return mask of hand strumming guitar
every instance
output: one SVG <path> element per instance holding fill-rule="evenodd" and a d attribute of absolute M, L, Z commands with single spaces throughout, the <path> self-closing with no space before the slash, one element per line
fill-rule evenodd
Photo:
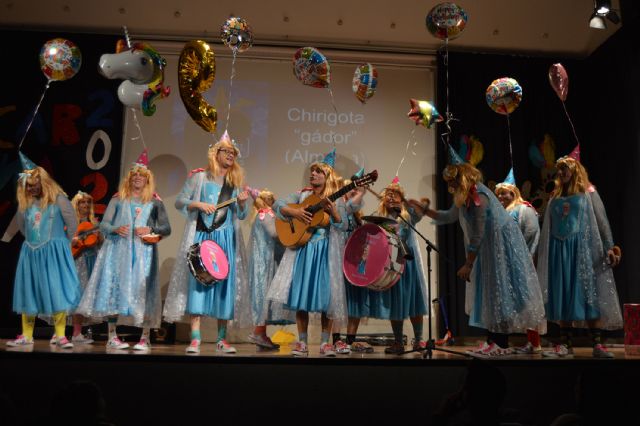
<path fill-rule="evenodd" d="M 287 206 L 283 206 L 280 210 L 282 215 L 290 217 L 297 219 L 306 224 L 310 224 L 313 217 L 313 215 L 304 208 L 300 207 L 301 208 L 296 208 Z"/>
<path fill-rule="evenodd" d="M 193 201 L 188 207 L 189 210 L 192 210 L 197 209 L 208 215 L 212 214 L 215 212 L 216 208 L 215 204 L 211 204 L 203 202 L 197 201 Z"/>
<path fill-rule="evenodd" d="M 323 207 L 326 213 L 330 214 L 334 221 L 335 222 L 339 222 L 341 221 L 341 217 L 338 211 L 334 202 L 332 202 L 329 198 L 325 198 L 322 200 L 324 205 Z"/>

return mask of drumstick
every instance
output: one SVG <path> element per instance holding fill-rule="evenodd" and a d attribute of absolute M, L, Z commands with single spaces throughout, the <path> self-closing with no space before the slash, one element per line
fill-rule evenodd
<path fill-rule="evenodd" d="M 382 196 L 380 194 L 373 190 L 368 186 L 366 188 L 367 192 L 368 191 L 376 197 L 376 198 L 381 199 L 382 199 Z"/>

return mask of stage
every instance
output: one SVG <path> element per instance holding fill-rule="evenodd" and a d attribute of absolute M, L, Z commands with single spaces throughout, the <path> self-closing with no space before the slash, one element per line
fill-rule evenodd
<path fill-rule="evenodd" d="M 398 356 L 384 354 L 384 347 L 376 346 L 373 354 L 338 355 L 334 358 L 321 357 L 318 345 L 310 345 L 309 357 L 292 357 L 289 349 L 274 353 L 257 352 L 254 345 L 237 343 L 238 354 L 217 354 L 214 344 L 203 344 L 199 355 L 185 355 L 185 345 L 154 345 L 149 353 L 140 353 L 129 350 L 105 350 L 104 341 L 67 350 L 50 347 L 47 340 L 38 340 L 32 348 L 7 348 L 4 340 L 0 340 L 2 391 L 9 396 L 19 413 L 33 424 L 41 423 L 51 411 L 51 400 L 61 388 L 77 380 L 87 380 L 97 384 L 106 400 L 108 419 L 115 424 L 182 424 L 204 418 L 208 424 L 240 424 L 271 419 L 269 423 L 314 424 L 334 423 L 333 419 L 346 416 L 348 423 L 380 424 L 394 418 L 406 425 L 416 420 L 425 425 L 446 396 L 458 390 L 473 359 L 436 350 L 432 360 L 423 359 L 421 352 Z M 594 372 L 611 383 L 609 395 L 623 395 L 618 408 L 622 413 L 625 394 L 618 392 L 625 383 L 635 385 L 640 377 L 640 358 L 626 358 L 622 348 L 612 349 L 617 358 L 610 360 L 592 359 L 590 348 L 577 348 L 573 359 L 549 359 L 536 355 L 523 355 L 495 358 L 480 363 L 495 366 L 506 379 L 507 391 L 503 406 L 510 409 L 520 424 L 547 424 L 559 414 L 575 410 L 574 398 L 577 376 L 585 371 Z M 462 353 L 471 347 L 453 346 L 446 348 Z M 69 413 L 73 413 L 73 403 L 69 400 L 64 409 Z"/>

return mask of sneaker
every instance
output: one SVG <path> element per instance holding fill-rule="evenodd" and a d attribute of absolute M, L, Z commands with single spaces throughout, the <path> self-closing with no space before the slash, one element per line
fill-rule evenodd
<path fill-rule="evenodd" d="M 353 352 L 358 353 L 373 353 L 374 349 L 369 343 L 365 342 L 354 342 L 350 347 Z"/>
<path fill-rule="evenodd" d="M 292 350 L 292 354 L 295 356 L 300 357 L 304 357 L 308 356 L 308 348 L 306 343 L 300 341 L 295 343 L 294 347 Z"/>
<path fill-rule="evenodd" d="M 480 354 L 487 350 L 487 349 L 490 345 L 485 341 L 479 345 L 479 346 L 474 349 L 468 350 L 464 352 L 469 355 Z"/>
<path fill-rule="evenodd" d="M 531 342 L 527 342 L 526 345 L 518 347 L 514 347 L 512 350 L 514 354 L 529 355 L 538 354 L 542 352 L 542 347 L 540 346 L 534 347 Z"/>
<path fill-rule="evenodd" d="M 412 346 L 413 350 L 418 350 L 425 349 L 427 345 L 427 342 L 423 340 L 419 340 L 421 341 L 414 341 Z"/>
<path fill-rule="evenodd" d="M 129 344 L 122 341 L 116 336 L 115 336 L 109 340 L 106 345 L 107 349 L 112 349 L 121 350 L 129 348 Z"/>
<path fill-rule="evenodd" d="M 390 346 L 385 348 L 385 354 L 389 354 L 398 355 L 404 352 L 405 348 L 403 343 L 395 342 Z"/>
<path fill-rule="evenodd" d="M 17 347 L 30 346 L 34 344 L 34 343 L 33 339 L 28 339 L 23 335 L 19 335 L 15 338 L 17 339 L 11 340 L 6 342 L 6 345 L 10 347 Z"/>
<path fill-rule="evenodd" d="M 273 343 L 269 337 L 265 335 L 256 335 L 252 333 L 248 336 L 248 340 L 256 345 L 261 348 L 268 350 L 278 350 L 280 347 L 280 345 Z"/>
<path fill-rule="evenodd" d="M 333 345 L 327 342 L 321 344 L 320 349 L 320 354 L 327 357 L 335 357 L 336 353 L 335 349 Z"/>
<path fill-rule="evenodd" d="M 71 341 L 75 344 L 91 344 L 95 341 L 93 339 L 86 336 L 82 334 L 80 334 L 76 336 L 72 336 L 72 337 Z"/>
<path fill-rule="evenodd" d="M 338 340 L 335 345 L 335 351 L 338 355 L 339 354 L 347 355 L 351 353 L 351 346 L 347 344 L 341 340 Z"/>
<path fill-rule="evenodd" d="M 50 345 L 55 345 L 57 344 L 57 340 L 58 340 L 57 336 L 54 334 L 51 338 L 49 342 Z"/>
<path fill-rule="evenodd" d="M 543 357 L 556 358 L 573 358 L 573 348 L 568 348 L 563 344 L 561 345 L 556 345 L 549 351 L 543 351 L 542 354 Z"/>
<path fill-rule="evenodd" d="M 599 358 L 608 359 L 615 358 L 614 354 L 608 351 L 608 350 L 604 345 L 600 344 L 596 344 L 593 348 L 593 357 L 595 358 Z"/>
<path fill-rule="evenodd" d="M 65 349 L 72 349 L 74 345 L 73 344 L 73 343 L 68 340 L 66 336 L 62 336 L 62 337 L 57 339 L 56 345 L 58 348 Z"/>
<path fill-rule="evenodd" d="M 503 348 L 498 345 L 494 343 L 491 343 L 488 348 L 484 349 L 486 350 L 482 352 L 479 354 L 488 357 L 497 357 L 511 355 L 512 353 L 512 349 L 508 348 Z"/>
<path fill-rule="evenodd" d="M 149 351 L 151 348 L 150 344 L 146 338 L 142 337 L 138 343 L 133 346 L 133 350 L 142 351 Z"/>
<path fill-rule="evenodd" d="M 193 339 L 188 347 L 186 348 L 185 352 L 188 354 L 199 354 L 200 352 L 200 340 L 196 339 Z"/>
<path fill-rule="evenodd" d="M 217 342 L 216 347 L 216 351 L 218 352 L 231 354 L 237 352 L 236 348 L 230 345 L 223 339 Z"/>

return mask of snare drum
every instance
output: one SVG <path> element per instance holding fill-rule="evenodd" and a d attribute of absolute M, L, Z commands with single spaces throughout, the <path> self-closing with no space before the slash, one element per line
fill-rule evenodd
<path fill-rule="evenodd" d="M 401 254 L 400 245 L 400 239 L 398 235 L 372 223 L 368 223 L 355 230 L 348 240 L 345 249 L 343 267 L 344 274 L 351 284 L 361 287 L 365 287 L 378 291 L 383 291 L 389 289 L 400 279 L 405 267 L 405 261 Z"/>
<path fill-rule="evenodd" d="M 197 281 L 207 286 L 212 285 L 227 278 L 229 270 L 229 265 L 226 255 L 221 247 L 213 241 L 209 240 L 205 240 L 200 243 L 193 244 L 189 249 L 187 253 L 187 260 L 191 273 Z"/>

